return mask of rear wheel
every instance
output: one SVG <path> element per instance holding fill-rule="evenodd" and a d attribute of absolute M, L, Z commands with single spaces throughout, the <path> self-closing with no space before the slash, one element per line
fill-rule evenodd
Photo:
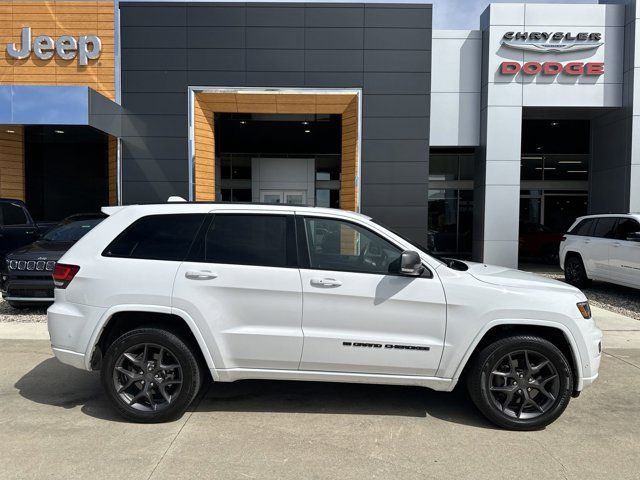
<path fill-rule="evenodd" d="M 589 282 L 583 262 L 581 258 L 575 254 L 566 258 L 564 268 L 565 278 L 566 282 L 579 288 L 585 287 Z"/>
<path fill-rule="evenodd" d="M 573 376 L 568 361 L 559 349 L 543 338 L 532 336 L 514 336 L 499 340 L 485 347 L 478 355 L 468 378 L 468 387 L 471 398 L 480 411 L 492 422 L 502 427 L 514 430 L 534 430 L 542 428 L 556 420 L 567 407 L 573 391 Z"/>
<path fill-rule="evenodd" d="M 113 342 L 106 352 L 101 371 L 101 381 L 108 397 L 120 415 L 132 421 L 150 423 L 172 420 L 182 415 L 197 394 L 201 384 L 201 369 L 195 356 L 190 348 L 181 338 L 165 330 L 153 328 L 141 328 L 126 333 Z"/>

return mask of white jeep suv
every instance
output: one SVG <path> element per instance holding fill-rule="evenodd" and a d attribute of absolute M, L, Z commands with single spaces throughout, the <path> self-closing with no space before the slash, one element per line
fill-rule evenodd
<path fill-rule="evenodd" d="M 416 385 L 449 392 L 463 379 L 477 408 L 499 426 L 521 430 L 541 428 L 556 419 L 579 392 L 596 379 L 600 362 L 601 332 L 595 325 L 585 296 L 572 286 L 512 269 L 436 258 L 416 245 L 360 214 L 337 210 L 305 207 L 190 203 L 105 208 L 110 215 L 65 254 L 55 268 L 55 302 L 47 312 L 52 349 L 60 361 L 87 370 L 99 370 L 106 394 L 119 413 L 131 420 L 151 423 L 179 417 L 194 399 L 207 371 L 216 383 L 243 379 L 271 379 Z"/>
<path fill-rule="evenodd" d="M 640 214 L 605 214 L 580 217 L 572 225 L 561 241 L 559 250 L 560 266 L 564 271 L 567 282 L 579 288 L 586 286 L 590 280 L 600 280 L 634 288 L 640 288 Z"/>

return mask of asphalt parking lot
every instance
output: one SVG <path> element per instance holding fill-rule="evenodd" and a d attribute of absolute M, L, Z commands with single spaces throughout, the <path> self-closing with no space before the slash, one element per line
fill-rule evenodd
<path fill-rule="evenodd" d="M 60 364 L 51 354 L 43 324 L 0 324 L 0 478 L 166 478 L 267 479 L 332 478 L 421 478 L 491 479 L 524 476 L 549 479 L 637 479 L 640 468 L 640 396 L 636 395 L 640 381 L 640 322 L 613 316 L 605 322 L 605 352 L 598 382 L 571 403 L 563 416 L 544 431 L 520 433 L 497 430 L 475 411 L 462 390 L 447 394 L 414 387 L 256 381 L 208 385 L 191 410 L 179 421 L 158 425 L 127 424 L 115 416 L 103 396 L 97 374 L 80 371 Z"/>

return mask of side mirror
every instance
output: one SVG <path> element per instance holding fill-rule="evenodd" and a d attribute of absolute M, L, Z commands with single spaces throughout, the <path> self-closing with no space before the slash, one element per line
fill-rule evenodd
<path fill-rule="evenodd" d="M 627 234 L 626 240 L 629 241 L 636 242 L 640 242 L 640 232 L 635 232 Z"/>
<path fill-rule="evenodd" d="M 420 276 L 424 272 L 424 268 L 420 257 L 418 253 L 414 251 L 405 251 L 401 254 L 400 265 L 400 274 L 410 276 Z"/>

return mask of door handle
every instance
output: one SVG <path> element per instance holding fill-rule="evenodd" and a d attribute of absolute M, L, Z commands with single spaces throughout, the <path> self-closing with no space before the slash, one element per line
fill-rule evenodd
<path fill-rule="evenodd" d="M 611 245 L 614 247 L 619 247 L 622 245 L 618 242 L 615 242 Z"/>
<path fill-rule="evenodd" d="M 214 273 L 209 271 L 189 271 L 185 272 L 185 274 L 186 279 L 199 280 L 208 280 L 217 278 L 217 274 Z"/>
<path fill-rule="evenodd" d="M 591 241 L 591 240 L 586 239 L 582 241 L 584 242 L 583 243 L 587 244 L 592 242 Z"/>
<path fill-rule="evenodd" d="M 338 280 L 331 278 L 313 278 L 309 281 L 312 286 L 323 287 L 331 288 L 332 287 L 338 287 L 342 285 L 342 282 Z"/>

